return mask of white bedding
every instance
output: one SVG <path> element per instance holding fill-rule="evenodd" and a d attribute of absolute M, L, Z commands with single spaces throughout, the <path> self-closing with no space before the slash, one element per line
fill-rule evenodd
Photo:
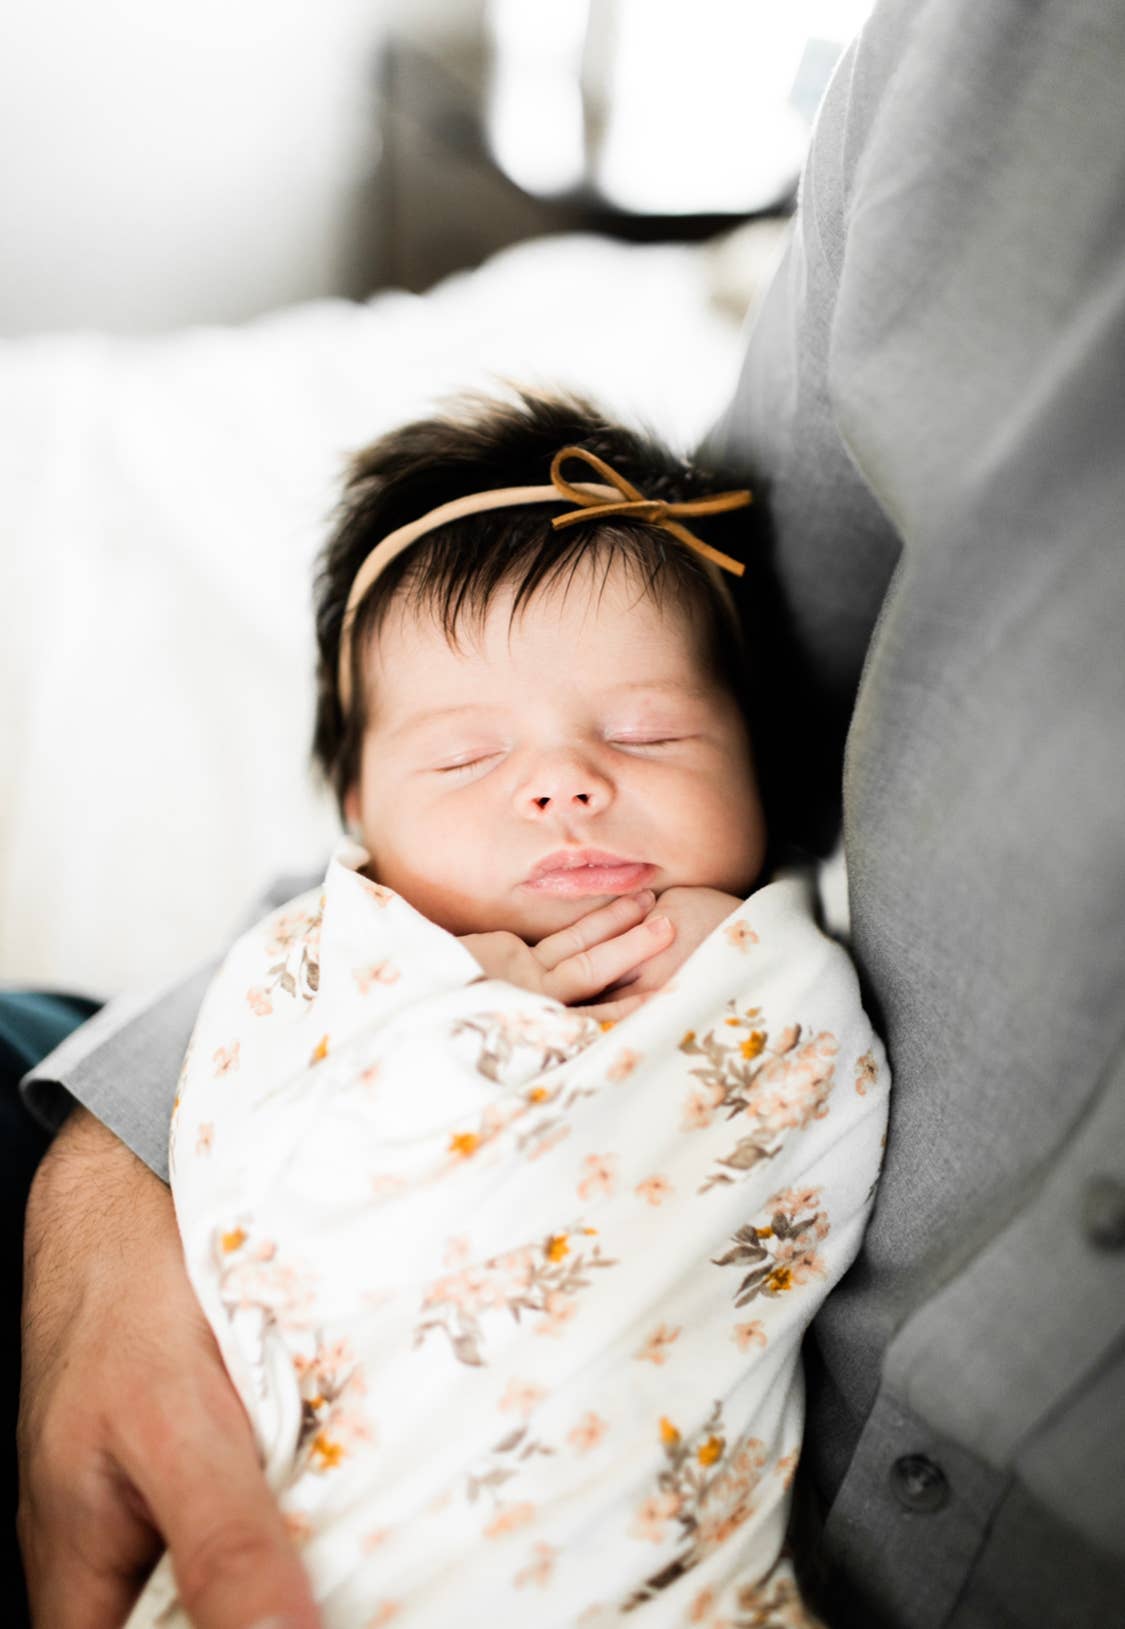
<path fill-rule="evenodd" d="M 386 292 L 364 305 L 322 301 L 232 329 L 195 330 L 143 341 L 74 334 L 0 343 L 0 474 L 5 530 L 0 559 L 0 777 L 0 979 L 112 993 L 144 979 L 168 976 L 221 944 L 277 870 L 316 870 L 336 829 L 330 804 L 313 790 L 306 769 L 311 710 L 310 571 L 347 452 L 450 390 L 488 385 L 495 376 L 582 387 L 628 417 L 642 417 L 681 445 L 690 445 L 721 407 L 738 367 L 737 318 L 713 296 L 714 257 L 703 247 L 629 246 L 580 235 L 524 243 L 421 297 Z"/>

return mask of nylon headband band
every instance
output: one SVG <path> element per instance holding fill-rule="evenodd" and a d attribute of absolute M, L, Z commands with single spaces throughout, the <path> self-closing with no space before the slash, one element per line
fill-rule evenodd
<path fill-rule="evenodd" d="M 640 491 L 597 456 L 578 446 L 562 447 L 551 463 L 552 484 L 492 489 L 453 499 L 388 534 L 377 543 L 361 564 L 349 592 L 342 625 L 337 675 L 341 709 L 346 715 L 351 705 L 351 635 L 358 609 L 368 591 L 387 566 L 418 539 L 448 522 L 471 515 L 515 506 L 571 502 L 579 507 L 552 520 L 555 531 L 579 521 L 621 517 L 641 519 L 671 532 L 682 544 L 733 575 L 742 576 L 745 566 L 707 544 L 672 517 L 723 512 L 748 505 L 752 501 L 750 491 L 739 490 L 682 501 L 646 499 Z M 561 474 L 561 464 L 568 458 L 578 458 L 613 484 L 567 482 Z"/>

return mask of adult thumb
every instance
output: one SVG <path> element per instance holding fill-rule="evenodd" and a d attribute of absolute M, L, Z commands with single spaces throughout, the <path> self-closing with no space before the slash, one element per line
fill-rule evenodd
<path fill-rule="evenodd" d="M 168 1545 L 168 1558 L 185 1619 L 196 1629 L 322 1629 L 307 1575 L 285 1529 L 278 1505 L 266 1482 L 248 1422 L 233 1392 L 217 1387 L 204 1405 L 177 1409 L 176 1421 L 164 1420 L 153 1436 L 161 1437 L 161 1452 L 146 1466 L 130 1466 L 131 1477 Z M 161 1618 L 161 1625 L 178 1620 Z"/>

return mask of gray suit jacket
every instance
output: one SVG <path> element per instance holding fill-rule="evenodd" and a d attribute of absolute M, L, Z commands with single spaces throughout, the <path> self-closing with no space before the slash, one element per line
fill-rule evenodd
<path fill-rule="evenodd" d="M 751 337 L 740 385 L 710 450 L 755 472 L 769 492 L 779 568 L 828 732 L 851 716 L 843 792 L 855 951 L 896 1072 L 885 1175 L 861 1260 L 818 1317 L 811 1346 L 803 1556 L 809 1586 L 832 1622 L 916 1629 L 1078 1629 L 1125 1621 L 1125 425 L 1125 10 L 1118 0 L 885 0 L 834 78 L 812 143 L 791 250 Z M 186 1040 L 197 987 L 51 1071 L 160 1167 L 176 1049 Z"/>

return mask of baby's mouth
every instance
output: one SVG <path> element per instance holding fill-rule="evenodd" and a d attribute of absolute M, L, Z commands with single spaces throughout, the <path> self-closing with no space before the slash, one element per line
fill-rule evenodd
<path fill-rule="evenodd" d="M 647 862 L 629 859 L 610 852 L 590 849 L 558 850 L 536 863 L 523 886 L 536 893 L 570 898 L 631 893 L 643 888 L 655 875 L 657 868 Z"/>

